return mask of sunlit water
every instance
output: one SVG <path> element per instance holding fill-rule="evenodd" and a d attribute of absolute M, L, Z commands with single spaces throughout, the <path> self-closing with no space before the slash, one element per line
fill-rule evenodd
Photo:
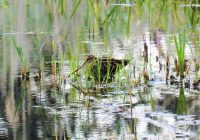
<path fill-rule="evenodd" d="M 191 64 L 191 70 L 186 78 L 191 81 L 189 89 L 179 84 L 171 85 L 165 81 L 166 72 L 165 67 L 167 52 L 170 54 L 170 75 L 175 75 L 173 58 L 176 54 L 172 36 L 176 35 L 183 28 L 195 28 L 191 32 L 187 32 L 186 58 L 192 62 L 195 58 L 199 61 L 198 41 L 199 23 L 195 24 L 187 16 L 185 10 L 189 12 L 190 4 L 186 2 L 173 5 L 172 3 L 153 3 L 150 8 L 147 2 L 140 6 L 137 4 L 116 4 L 111 2 L 110 6 L 118 6 L 123 12 L 117 17 L 115 30 L 109 30 L 107 38 L 96 31 L 94 17 L 89 18 L 91 28 L 89 32 L 86 24 L 87 6 L 86 0 L 82 1 L 80 6 L 73 17 L 69 18 L 73 8 L 73 2 L 66 1 L 63 16 L 60 11 L 59 2 L 23 0 L 11 1 L 3 0 L 0 4 L 0 103 L 0 139 L 16 140 L 37 139 L 107 139 L 150 139 L 155 140 L 188 139 L 198 139 L 200 136 L 200 110 L 199 89 L 193 89 L 192 82 L 194 77 L 198 77 L 200 74 L 194 75 L 194 64 Z M 69 50 L 66 46 L 70 46 L 74 52 L 75 59 L 80 60 L 84 59 L 85 54 L 92 54 L 96 56 L 101 56 L 108 55 L 116 59 L 131 58 L 131 63 L 123 70 L 126 75 L 122 75 L 119 79 L 108 85 L 109 90 L 104 90 L 105 85 L 97 85 L 97 88 L 101 87 L 101 92 L 97 92 L 93 90 L 88 91 L 84 89 L 85 83 L 84 77 L 80 77 L 80 83 L 68 80 L 67 76 L 70 72 L 70 67 L 69 56 L 63 60 L 62 70 L 57 73 L 57 77 L 52 75 L 52 70 L 51 66 L 52 56 L 56 57 L 57 63 L 60 67 L 61 63 L 60 59 L 63 53 L 68 54 Z M 20 73 L 20 61 L 13 44 L 13 37 L 22 46 L 24 55 L 29 63 L 30 71 L 30 76 L 29 80 L 22 80 Z M 144 39 L 148 45 L 149 61 L 146 67 L 150 76 L 150 81 L 146 84 L 136 85 L 139 75 L 143 75 L 144 65 L 143 57 L 144 45 Z M 42 54 L 44 58 L 43 63 L 42 80 L 38 81 L 36 77 L 38 73 L 38 62 Z M 126 29 L 128 17 L 127 12 L 129 7 L 132 7 L 132 12 L 129 35 L 127 33 Z M 191 4 L 198 11 L 199 4 Z M 59 79 L 59 75 L 65 79 L 65 82 Z M 79 89 L 80 84 L 84 85 L 82 90 Z M 56 49 L 51 48 L 55 42 Z M 156 62 L 156 57 L 159 57 L 159 62 Z M 143 77 L 140 82 L 144 83 Z M 175 5 L 178 10 L 173 9 Z"/>

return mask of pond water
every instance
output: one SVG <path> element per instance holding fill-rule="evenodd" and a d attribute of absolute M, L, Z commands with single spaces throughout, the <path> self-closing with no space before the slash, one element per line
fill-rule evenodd
<path fill-rule="evenodd" d="M 200 135 L 200 73 L 198 67 L 200 63 L 200 38 L 199 29 L 200 1 L 196 0 L 186 1 L 176 1 L 170 0 L 166 1 L 154 0 L 137 1 L 131 0 L 104 0 L 100 1 L 84 0 L 61 0 L 57 1 L 41 0 L 0 0 L 0 7 L 0 129 L 0 139 L 17 140 L 54 139 L 58 140 L 65 139 L 116 139 L 133 140 L 140 139 L 144 140 L 199 139 Z M 69 75 L 85 61 L 86 55 L 93 55 L 97 57 L 107 56 L 117 59 L 129 59 L 130 63 L 115 75 L 115 79 L 110 83 L 102 84 L 92 83 L 86 76 L 91 73 L 85 67 L 74 75 Z M 176 36 L 185 34 L 185 57 L 188 69 L 182 82 L 179 82 L 180 77 L 176 75 L 176 67 L 174 59 L 178 58 L 174 41 Z M 25 61 L 30 73 L 30 77 L 22 78 L 21 70 Z M 15 42 L 21 48 L 23 53 L 20 58 L 16 50 Z M 144 43 L 148 46 L 145 52 Z"/>

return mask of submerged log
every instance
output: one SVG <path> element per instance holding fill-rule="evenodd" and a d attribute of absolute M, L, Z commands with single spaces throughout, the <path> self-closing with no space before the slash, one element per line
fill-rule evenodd
<path fill-rule="evenodd" d="M 96 57 L 92 55 L 88 55 L 87 58 L 83 64 L 73 72 L 70 74 L 73 74 L 77 72 L 83 67 L 86 65 L 90 65 L 91 74 L 90 76 L 92 79 L 93 77 L 96 82 L 104 83 L 107 82 L 112 82 L 112 81 L 114 78 L 115 73 L 121 69 L 129 63 L 129 60 L 127 59 L 123 59 L 119 60 L 114 58 L 108 57 Z"/>

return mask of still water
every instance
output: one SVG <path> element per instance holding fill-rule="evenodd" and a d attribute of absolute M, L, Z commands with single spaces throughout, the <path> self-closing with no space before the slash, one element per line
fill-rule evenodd
<path fill-rule="evenodd" d="M 114 22 L 109 23 L 108 30 L 101 31 L 97 24 L 102 20 L 106 18 L 107 11 L 103 11 L 102 8 L 92 11 L 90 0 L 82 0 L 74 14 L 72 12 L 78 1 L 61 0 L 59 1 L 37 0 L 1 0 L 0 3 L 0 139 L 13 140 L 47 140 L 55 139 L 59 140 L 68 139 L 107 139 L 111 140 L 119 139 L 126 140 L 130 139 L 159 140 L 185 139 L 190 140 L 199 139 L 200 135 L 200 92 L 198 87 L 194 88 L 193 83 L 194 79 L 200 77 L 199 71 L 195 72 L 193 61 L 196 57 L 196 62 L 200 62 L 199 39 L 199 19 L 197 18 L 200 13 L 198 1 L 191 3 L 187 1 L 175 2 L 171 0 L 167 1 L 155 1 L 133 2 L 124 1 L 121 3 L 114 1 L 100 1 L 109 10 L 116 6 L 119 12 L 117 16 L 113 17 Z M 85 54 L 91 54 L 97 56 L 101 56 L 108 55 L 114 58 L 119 59 L 129 58 L 131 61 L 129 65 L 124 68 L 121 76 L 111 83 L 105 86 L 110 88 L 105 90 L 103 85 L 97 85 L 102 90 L 97 92 L 93 90 L 85 90 L 85 77 L 80 75 L 79 82 L 74 81 L 67 77 L 74 67 L 78 67 L 83 61 Z M 174 84 L 166 83 L 166 68 L 165 70 L 166 57 L 169 53 L 170 67 L 169 74 L 175 76 L 173 59 L 176 55 L 173 38 L 178 32 L 185 30 L 187 38 L 187 42 L 185 50 L 185 56 L 190 62 L 191 69 L 185 79 L 190 84 L 178 83 Z M 30 76 L 28 80 L 22 78 L 20 72 L 21 63 L 13 44 L 13 38 L 21 46 L 30 70 Z M 144 41 L 148 45 L 149 61 L 146 67 L 143 61 Z M 144 76 L 144 66 L 149 73 L 150 81 L 146 83 L 145 79 L 141 78 L 141 84 L 136 84 L 139 79 Z M 41 80 L 37 80 L 38 72 L 38 67 L 42 65 L 42 76 Z M 57 71 L 52 71 L 52 62 L 55 62 L 57 66 Z M 94 15 L 99 9 L 99 16 L 98 21 Z M 73 56 L 69 56 L 70 51 L 73 51 Z M 131 11 L 130 16 L 127 11 Z M 72 58 L 75 62 L 72 64 Z M 159 57 L 159 61 L 155 60 Z"/>

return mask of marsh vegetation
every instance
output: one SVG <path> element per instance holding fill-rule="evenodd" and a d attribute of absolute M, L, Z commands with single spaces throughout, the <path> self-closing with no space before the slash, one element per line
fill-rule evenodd
<path fill-rule="evenodd" d="M 43 0 L 19 0 L 15 1 L 3 0 L 0 3 L 0 103 L 0 139 L 24 139 L 60 139 L 132 139 L 170 139 L 198 139 L 200 131 L 200 31 L 200 0 L 194 0 L 98 0 L 61 0 L 55 1 Z"/>

